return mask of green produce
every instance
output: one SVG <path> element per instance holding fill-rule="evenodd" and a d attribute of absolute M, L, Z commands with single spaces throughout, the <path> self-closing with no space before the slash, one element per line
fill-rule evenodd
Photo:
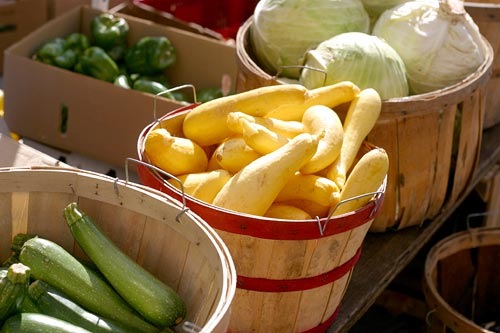
<path fill-rule="evenodd" d="M 169 327 L 178 324 L 185 318 L 186 312 L 185 304 L 179 295 L 170 287 L 155 277 L 125 254 L 98 228 L 91 218 L 78 208 L 77 203 L 73 201 L 64 210 L 64 216 L 75 239 L 87 255 L 96 265 L 116 291 L 135 309 L 146 319 L 158 326 Z"/>
<path fill-rule="evenodd" d="M 28 299 L 32 300 L 41 313 L 63 320 L 86 329 L 94 333 L 108 333 L 112 332 L 119 333 L 135 333 L 137 330 L 128 328 L 121 324 L 112 320 L 100 317 L 86 310 L 70 299 L 67 295 L 46 283 L 40 280 L 36 280 L 28 287 Z"/>
<path fill-rule="evenodd" d="M 127 47 L 127 41 L 129 30 L 128 22 L 124 18 L 116 16 L 110 13 L 103 13 L 96 16 L 91 20 L 91 29 L 92 43 L 106 51 L 114 61 L 119 61 L 125 54 Z"/>
<path fill-rule="evenodd" d="M 2 322 L 8 317 L 14 313 L 22 302 L 27 290 L 30 279 L 30 268 L 20 263 L 16 263 L 11 265 L 8 269 L 6 274 L 0 278 L 0 322 Z"/>
<path fill-rule="evenodd" d="M 373 26 L 376 22 L 379 17 L 384 11 L 392 8 L 402 3 L 410 1 L 408 0 L 361 0 L 370 18 L 371 25 Z"/>
<path fill-rule="evenodd" d="M 369 17 L 360 0 L 268 0 L 261 0 L 256 5 L 249 34 L 249 41 L 258 62 L 269 73 L 297 80 L 299 76 L 299 66 L 302 66 L 304 54 L 308 49 L 315 47 L 321 42 L 341 33 L 355 31 L 368 33 L 370 26 Z"/>
<path fill-rule="evenodd" d="M 223 96 L 222 88 L 218 88 L 210 87 L 208 88 L 203 88 L 199 90 L 196 91 L 196 98 L 197 102 L 202 103 L 218 98 Z"/>
<path fill-rule="evenodd" d="M 8 318 L 1 328 L 0 333 L 93 333 L 75 325 L 53 317 L 37 313 L 19 313 Z"/>
<path fill-rule="evenodd" d="M 36 237 L 27 240 L 22 247 L 19 257 L 21 262 L 30 267 L 33 278 L 41 280 L 62 291 L 81 306 L 98 315 L 118 321 L 132 328 L 136 328 L 137 332 L 155 333 L 159 331 L 152 325 L 143 320 L 115 291 L 103 278 L 91 269 L 85 266 L 58 244 L 46 239 Z M 122 280 L 128 273 L 121 276 Z"/>
<path fill-rule="evenodd" d="M 462 1 L 453 0 L 435 1 L 409 1 L 386 11 L 380 16 L 371 33 L 385 40 L 400 56 L 405 64 L 411 94 L 420 94 L 437 90 L 458 83 L 477 70 L 486 59 L 487 47 L 474 21 L 464 9 Z"/>
<path fill-rule="evenodd" d="M 119 74 L 119 69 L 115 61 L 101 48 L 96 46 L 92 46 L 84 51 L 80 58 L 75 70 L 83 74 L 91 76 L 104 81 L 113 82 Z"/>
<path fill-rule="evenodd" d="M 33 301 L 28 295 L 25 295 L 22 302 L 19 305 L 16 312 L 33 313 L 41 313 L 40 309 L 37 306 Z"/>
<path fill-rule="evenodd" d="M 116 77 L 114 81 L 114 84 L 120 87 L 127 89 L 131 89 L 130 82 L 129 84 L 129 79 L 126 74 L 121 74 Z"/>
<path fill-rule="evenodd" d="M 167 92 L 168 88 L 159 82 L 154 81 L 146 79 L 140 79 L 142 78 L 135 80 L 132 87 L 135 91 L 136 90 L 156 95 L 161 94 L 159 95 L 166 98 L 175 99 L 173 95 L 168 91 Z"/>
<path fill-rule="evenodd" d="M 29 239 L 36 237 L 37 236 L 32 234 L 18 233 L 13 238 L 11 245 L 11 249 L 14 253 L 18 255 L 20 252 L 24 243 Z"/>
<path fill-rule="evenodd" d="M 75 66 L 78 60 L 77 52 L 73 49 L 68 47 L 66 40 L 63 38 L 56 38 L 49 41 L 44 44 L 37 50 L 36 55 L 36 60 L 40 61 L 47 64 L 70 70 Z"/>
<path fill-rule="evenodd" d="M 65 37 L 66 43 L 66 47 L 73 50 L 78 54 L 79 54 L 83 53 L 86 49 L 90 47 L 90 43 L 89 39 L 85 34 L 79 33 L 72 33 Z"/>
<path fill-rule="evenodd" d="M 19 261 L 17 254 L 13 253 L 12 255 L 5 260 L 2 264 L 3 267 L 8 267 L 13 264 L 16 263 L 20 262 Z"/>
<path fill-rule="evenodd" d="M 306 67 L 302 70 L 299 82 L 307 88 L 312 89 L 345 81 L 350 81 L 362 89 L 372 88 L 376 90 L 382 99 L 395 98 L 408 96 L 409 92 L 404 62 L 396 51 L 389 45 L 378 37 L 358 32 L 347 32 L 333 37 L 320 43 L 316 48 L 307 52 L 305 63 Z"/>
<path fill-rule="evenodd" d="M 168 67 L 175 63 L 176 57 L 175 48 L 167 37 L 163 36 L 146 36 L 139 40 L 127 50 L 125 57 L 125 62 L 127 69 L 130 73 L 137 73 L 143 75 L 151 75 L 159 73 L 163 71 Z"/>

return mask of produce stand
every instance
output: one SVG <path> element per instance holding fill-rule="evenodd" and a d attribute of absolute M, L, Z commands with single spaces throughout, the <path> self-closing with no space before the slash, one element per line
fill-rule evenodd
<path fill-rule="evenodd" d="M 416 257 L 419 252 L 432 238 L 460 206 L 475 187 L 488 173 L 500 159 L 500 147 L 498 143 L 500 136 L 500 124 L 484 131 L 482 143 L 481 157 L 474 181 L 464 193 L 462 197 L 451 206 L 444 210 L 434 220 L 423 222 L 421 226 L 410 227 L 396 232 L 389 232 L 381 234 L 368 234 L 364 242 L 360 259 L 356 266 L 346 294 L 340 307 L 337 318 L 327 332 L 349 332 L 353 326 L 369 309 L 381 294 L 405 267 Z M 5 135 L 0 137 L 1 147 L 10 148 L 17 144 Z M 29 146 L 18 144 L 23 146 L 17 149 L 20 154 L 26 154 L 27 150 L 34 152 Z M 39 160 L 43 153 L 37 153 L 31 162 Z M 46 158 L 51 158 L 47 154 Z"/>
<path fill-rule="evenodd" d="M 466 200 L 469 195 L 478 189 L 478 185 L 494 173 L 499 177 L 500 149 L 498 144 L 500 139 L 500 123 L 487 128 L 485 117 L 483 134 L 477 142 L 481 146 L 478 164 L 472 180 L 458 197 L 450 204 L 444 206 L 434 218 L 420 221 L 417 217 L 417 225 L 398 230 L 389 230 L 383 233 L 368 233 L 364 240 L 360 251 L 360 255 L 352 274 L 348 280 L 348 285 L 346 292 L 342 297 L 338 312 L 333 316 L 334 321 L 325 331 L 331 333 L 339 333 L 353 332 L 356 325 L 377 302 L 406 268 L 410 266 L 420 253 L 436 239 L 443 227 L 453 220 L 453 215 L 466 205 Z M 74 152 L 72 147 L 67 146 L 59 147 L 51 142 L 36 141 L 24 133 L 18 132 L 24 138 L 18 143 L 9 137 L 9 129 L 1 116 L 0 119 L 0 167 L 19 166 L 69 166 L 104 173 L 108 170 L 119 179 L 124 179 L 125 170 L 120 167 L 123 156 L 116 157 L 117 163 L 103 160 L 112 157 L 107 153 L 100 156 L 92 156 L 85 158 Z M 224 71 L 235 75 L 232 60 L 232 50 L 230 45 L 220 44 L 220 40 L 202 39 L 208 46 L 214 44 L 217 49 L 224 49 L 225 53 L 215 52 L 218 64 L 230 64 L 229 69 Z M 20 66 L 25 62 L 31 62 L 38 68 L 47 69 L 35 62 L 26 55 L 15 54 L 17 49 L 23 49 L 24 45 L 11 48 L 10 57 L 19 62 L 18 68 L 25 71 L 29 67 Z M 187 32 L 173 30 L 173 35 L 184 41 L 186 46 L 194 44 L 190 39 L 194 38 L 198 46 L 200 37 L 191 35 Z M 117 91 L 118 100 L 125 106 L 133 103 L 127 103 L 122 94 L 130 95 L 134 93 L 120 90 L 116 87 L 110 87 Z M 116 108 L 118 116 L 109 118 L 113 121 L 120 117 L 128 119 L 130 123 L 122 122 L 126 127 L 135 122 L 123 116 L 123 108 Z M 88 144 L 84 142 L 88 135 L 78 136 L 77 145 L 82 143 L 85 148 L 93 148 L 97 145 Z M 65 82 L 68 73 L 48 68 L 49 73 L 54 72 L 62 78 L 58 83 Z M 476 120 L 477 132 L 481 133 L 482 116 L 478 110 Z M 49 24 L 49 28 L 54 28 L 51 33 L 55 31 L 59 34 L 59 30 L 55 29 L 58 22 L 67 22 L 60 19 Z M 110 97 L 109 92 L 99 88 L 105 82 L 98 82 L 95 89 Z M 490 197 L 484 201 L 495 201 L 493 207 L 499 207 L 500 199 Z M 137 17 L 135 24 L 139 26 L 146 25 L 148 30 L 153 25 L 145 24 Z M 80 77 L 70 73 L 75 81 L 79 88 L 82 81 Z M 143 95 L 133 99 L 137 104 L 144 105 Z M 19 82 L 30 81 L 36 86 L 44 87 L 44 84 L 37 84 L 37 80 L 19 80 Z M 122 140 L 126 149 L 133 151 L 135 147 Z M 195 53 L 188 47 L 190 55 L 205 54 L 206 49 Z M 75 10 L 73 14 L 66 14 L 69 23 L 74 21 L 71 16 L 79 13 Z M 137 175 L 133 175 L 126 181 L 139 182 Z M 24 128 L 30 123 L 22 119 L 18 121 Z M 33 120 L 32 115 L 26 114 L 33 124 L 38 126 L 38 122 Z M 32 71 L 26 71 L 26 77 L 33 77 Z M 21 102 L 25 101 L 25 96 L 20 94 L 18 98 Z M 178 82 L 192 81 L 191 78 L 183 78 Z M 21 78 L 25 76 L 17 73 L 11 77 Z M 81 89 L 74 89 L 79 98 Z M 150 113 L 140 115 L 150 119 Z M 467 155 L 462 161 L 471 162 Z M 22 127 L 12 129 L 16 134 Z M 95 124 L 91 120 L 90 124 L 95 131 Z M 2 78 L 0 74 L 0 90 L 2 87 Z M 68 137 L 57 134 L 59 139 Z M 135 136 L 128 135 L 128 138 L 135 140 Z M 446 165 L 439 159 L 439 166 Z M 155 26 L 155 29 L 170 29 Z M 105 99 L 97 96 L 96 101 Z M 40 29 L 38 34 L 47 32 Z M 173 108 L 180 107 L 175 102 Z M 124 155 L 134 157 L 129 152 Z M 471 142 L 467 138 L 462 142 Z M 79 99 L 74 99 L 78 106 Z M 36 74 L 36 78 L 44 76 Z M 45 115 L 45 111 L 37 113 Z M 225 57 L 227 52 L 231 57 Z M 193 63 L 198 63 L 193 57 Z M 10 66 L 10 73 L 14 72 Z M 14 109 L 21 109 L 15 105 Z M 30 103 L 34 100 L 32 95 Z M 332 257 L 327 257 L 330 262 Z M 314 300 L 308 299 L 313 304 Z M 85 7 L 85 11 L 91 10 Z M 464 124 L 469 120 L 463 120 Z M 115 146 L 109 145 L 115 150 Z M 208 76 L 202 75 L 203 79 Z M 190 71 L 179 71 L 183 73 Z M 10 82 L 11 87 L 15 86 Z M 20 89 L 10 89 L 16 91 Z M 107 131 L 102 132 L 107 135 Z M 55 149 L 64 149 L 60 151 Z"/>
<path fill-rule="evenodd" d="M 481 150 L 480 160 L 474 181 L 458 200 L 452 206 L 445 208 L 433 221 L 424 221 L 421 226 L 411 227 L 400 231 L 381 234 L 368 234 L 364 242 L 360 259 L 354 270 L 353 276 L 343 300 L 337 318 L 327 332 L 348 332 L 352 327 L 374 303 L 379 295 L 412 260 L 424 246 L 430 241 L 432 237 L 445 223 L 479 182 L 500 159 L 500 148 L 498 144 L 500 137 L 500 126 L 498 125 L 484 131 Z"/>

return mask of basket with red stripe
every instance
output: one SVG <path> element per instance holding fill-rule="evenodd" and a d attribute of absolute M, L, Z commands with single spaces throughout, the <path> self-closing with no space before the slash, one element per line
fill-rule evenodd
<path fill-rule="evenodd" d="M 160 124 L 173 133 L 181 133 L 183 119 L 194 106 L 190 105 L 171 112 L 145 128 L 139 136 L 137 148 L 139 159 L 143 162 L 138 164 L 138 174 L 142 183 L 166 193 L 185 202 L 186 207 L 194 211 L 215 229 L 229 249 L 237 270 L 237 288 L 235 298 L 232 304 L 232 312 L 229 328 L 229 332 L 324 332 L 333 322 L 347 288 L 355 265 L 361 253 L 362 243 L 371 224 L 379 212 L 385 193 L 385 182 L 369 203 L 357 210 L 338 216 L 305 220 L 292 220 L 276 219 L 241 213 L 218 207 L 183 193 L 167 181 L 169 177 L 150 165 L 144 150 L 144 141 L 150 131 Z M 362 148 L 365 152 L 375 147 L 365 142 Z"/>

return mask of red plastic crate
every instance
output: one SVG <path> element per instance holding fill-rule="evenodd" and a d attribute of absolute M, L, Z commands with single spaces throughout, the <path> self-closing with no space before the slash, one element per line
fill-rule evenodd
<path fill-rule="evenodd" d="M 252 15 L 258 0 L 135 0 L 134 3 L 140 3 L 151 6 L 157 10 L 169 13 L 173 15 L 177 18 L 189 22 L 193 22 L 222 34 L 224 38 L 231 38 L 235 39 L 237 31 L 247 18 Z"/>

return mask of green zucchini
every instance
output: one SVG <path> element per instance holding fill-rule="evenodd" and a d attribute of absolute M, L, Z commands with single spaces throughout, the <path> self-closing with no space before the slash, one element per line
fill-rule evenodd
<path fill-rule="evenodd" d="M 27 240 L 23 245 L 19 257 L 21 262 L 31 268 L 33 278 L 42 280 L 63 292 L 83 307 L 95 314 L 115 320 L 135 329 L 139 332 L 152 333 L 158 332 L 157 328 L 147 322 L 126 303 L 113 289 L 110 285 L 91 269 L 84 265 L 58 244 L 49 240 L 37 237 Z"/>
<path fill-rule="evenodd" d="M 15 312 L 25 296 L 30 279 L 30 268 L 20 263 L 16 263 L 11 265 L 8 269 L 7 274 L 0 280 L 0 322 L 3 322 L 4 320 Z"/>
<path fill-rule="evenodd" d="M 123 252 L 100 230 L 90 217 L 78 208 L 74 201 L 64 208 L 64 216 L 75 239 L 87 255 L 96 265 L 116 291 L 136 310 L 148 321 L 160 327 L 169 327 L 179 324 L 186 316 L 186 307 L 184 301 L 172 288 L 155 277 Z"/>
<path fill-rule="evenodd" d="M 136 329 L 131 329 L 126 327 L 122 324 L 115 321 L 98 316 L 86 310 L 72 300 L 62 292 L 40 280 L 36 280 L 29 286 L 28 291 L 29 299 L 32 299 L 41 313 L 63 320 L 84 328 L 94 333 L 135 333 Z"/>
<path fill-rule="evenodd" d="M 26 295 L 23 299 L 23 301 L 19 305 L 16 312 L 39 313 L 41 313 L 40 309 L 37 306 L 30 297 Z"/>
<path fill-rule="evenodd" d="M 0 333 L 93 333 L 85 329 L 56 318 L 42 314 L 34 313 L 18 313 L 8 318 L 2 326 L 0 330 Z"/>
<path fill-rule="evenodd" d="M 21 250 L 22 246 L 27 240 L 35 237 L 36 235 L 33 234 L 19 233 L 14 236 L 11 244 L 11 248 L 14 253 L 14 255 L 18 255 Z"/>

